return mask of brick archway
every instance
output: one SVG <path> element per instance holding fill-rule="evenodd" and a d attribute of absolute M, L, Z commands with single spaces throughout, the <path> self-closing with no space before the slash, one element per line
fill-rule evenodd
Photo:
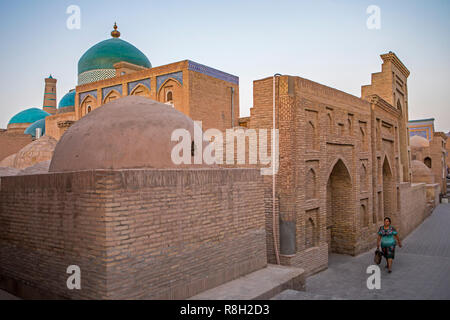
<path fill-rule="evenodd" d="M 334 253 L 353 254 L 353 240 L 352 233 L 355 213 L 354 202 L 352 198 L 352 183 L 350 174 L 346 166 L 343 161 L 339 159 L 334 165 L 327 182 L 327 238 L 329 253 Z"/>

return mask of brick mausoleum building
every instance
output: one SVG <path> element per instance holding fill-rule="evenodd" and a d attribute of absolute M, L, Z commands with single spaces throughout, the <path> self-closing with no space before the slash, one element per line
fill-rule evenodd
<path fill-rule="evenodd" d="M 360 98 L 300 77 L 283 75 L 254 81 L 253 102 L 250 117 L 239 119 L 239 80 L 236 76 L 187 60 L 153 68 L 147 57 L 130 43 L 121 40 L 116 25 L 112 37 L 95 45 L 82 56 L 78 64 L 78 86 L 66 94 L 56 107 L 56 78 L 46 78 L 43 109 L 27 109 L 11 119 L 7 129 L 0 132 L 0 287 L 24 297 L 35 296 L 80 299 L 183 299 L 274 263 L 303 268 L 306 276 L 326 268 L 330 252 L 357 255 L 376 246 L 376 231 L 388 215 L 403 237 L 416 228 L 439 202 L 439 194 L 445 187 L 438 179 L 446 166 L 446 138 L 438 133 L 437 148 L 418 149 L 410 142 L 408 128 L 408 70 L 394 53 L 382 54 L 382 71 L 372 74 L 371 84 L 362 87 Z M 214 128 L 222 132 L 235 127 L 251 138 L 252 129 L 272 129 L 275 100 L 275 128 L 279 130 L 279 169 L 273 190 L 274 177 L 260 175 L 261 164 L 175 165 L 171 159 L 173 130 L 181 128 L 194 135 L 194 121 L 202 121 L 204 130 Z M 71 291 L 66 286 L 68 265 L 79 265 L 83 273 L 83 289 Z M 195 157 L 199 146 L 193 142 L 190 157 Z M 426 157 L 431 157 L 434 166 L 427 166 Z"/>
<path fill-rule="evenodd" d="M 440 187 L 434 184 L 411 184 L 411 167 L 408 125 L 407 79 L 410 73 L 394 53 L 390 52 L 381 56 L 383 63 L 381 72 L 372 75 L 372 83 L 362 87 L 362 98 L 357 97 L 300 77 L 280 76 L 275 78 L 276 122 L 280 132 L 280 170 L 277 176 L 276 195 L 277 209 L 276 228 L 272 227 L 272 219 L 267 218 L 267 237 L 268 259 L 272 264 L 277 260 L 273 238 L 273 229 L 277 234 L 276 242 L 279 247 L 279 258 L 283 264 L 303 267 L 309 274 L 327 267 L 328 254 L 332 252 L 356 255 L 374 247 L 377 230 L 385 216 L 389 216 L 400 231 L 401 236 L 406 236 L 429 214 L 431 209 L 426 197 L 428 189 L 434 202 Z M 251 110 L 251 116 L 243 121 L 246 128 L 272 128 L 273 87 L 274 77 L 254 81 L 254 106 Z M 266 200 L 271 203 L 271 178 L 266 178 Z M 266 217 L 271 216 L 272 208 L 266 204 Z"/>
<path fill-rule="evenodd" d="M 420 120 L 411 120 L 408 125 L 411 143 L 411 156 L 413 161 L 416 160 L 425 164 L 431 171 L 433 173 L 435 182 L 439 184 L 441 193 L 444 196 L 447 192 L 447 179 L 448 157 L 447 135 L 442 132 L 436 132 L 434 129 L 434 119 L 424 119 Z"/>

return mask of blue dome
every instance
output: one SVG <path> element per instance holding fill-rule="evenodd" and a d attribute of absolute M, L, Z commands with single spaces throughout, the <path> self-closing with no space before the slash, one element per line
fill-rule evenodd
<path fill-rule="evenodd" d="M 59 108 L 69 107 L 73 107 L 75 104 L 75 94 L 76 94 L 75 90 L 71 90 L 67 94 L 66 93 L 60 101 L 58 107 Z"/>
<path fill-rule="evenodd" d="M 8 124 L 16 124 L 29 123 L 33 123 L 46 117 L 50 115 L 49 113 L 41 109 L 37 108 L 31 108 L 20 112 L 11 118 Z"/>
<path fill-rule="evenodd" d="M 85 52 L 85 53 L 80 59 L 78 63 L 78 75 L 84 72 L 93 70 L 104 69 L 114 69 L 114 64 L 123 61 L 127 62 L 147 68 L 151 68 L 152 66 L 149 60 L 141 51 L 131 44 L 118 38 L 110 38 L 112 39 L 105 40 L 95 45 Z"/>
<path fill-rule="evenodd" d="M 40 120 L 39 120 L 30 125 L 25 131 L 24 133 L 26 134 L 30 134 L 33 138 L 36 136 L 36 130 L 37 128 L 41 128 L 41 136 L 45 134 L 45 118 Z"/>

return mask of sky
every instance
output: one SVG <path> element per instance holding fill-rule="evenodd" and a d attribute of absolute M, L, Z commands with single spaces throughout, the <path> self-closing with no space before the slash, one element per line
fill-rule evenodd
<path fill-rule="evenodd" d="M 2 47 L 0 51 L 0 128 L 6 128 L 9 119 L 18 112 L 31 107 L 42 107 L 44 86 L 44 78 L 51 74 L 58 79 L 57 90 L 58 100 L 67 92 L 76 86 L 78 60 L 91 46 L 110 37 L 113 24 L 117 21 L 122 39 L 131 43 L 147 55 L 154 67 L 187 59 L 239 76 L 240 80 L 240 116 L 248 116 L 252 105 L 253 81 L 278 73 L 300 76 L 360 97 L 361 85 L 370 84 L 371 74 L 382 70 L 379 55 L 393 50 L 411 72 L 408 82 L 409 119 L 435 118 L 435 130 L 450 132 L 450 89 L 448 83 L 450 67 L 450 0 L 398 0 L 394 1 L 336 0 L 273 1 L 263 0 L 179 0 L 164 1 L 142 0 L 94 0 L 17 0 L 12 1 L 0 1 L 0 31 Z M 78 5 L 81 11 L 80 29 L 68 29 L 66 23 L 70 15 L 66 12 L 69 5 Z M 380 29 L 369 29 L 366 23 L 370 16 L 366 10 L 371 4 L 380 7 Z"/>

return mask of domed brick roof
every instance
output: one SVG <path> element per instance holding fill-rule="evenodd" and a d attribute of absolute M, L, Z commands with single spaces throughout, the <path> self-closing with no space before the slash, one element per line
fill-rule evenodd
<path fill-rule="evenodd" d="M 190 167 L 194 165 L 178 165 L 174 164 L 171 158 L 172 149 L 179 141 L 171 141 L 173 131 L 177 129 L 186 129 L 194 140 L 194 122 L 188 117 L 170 106 L 140 96 L 128 96 L 108 103 L 94 110 L 79 120 L 68 129 L 57 144 L 50 167 L 50 172 L 60 172 L 99 169 L 161 168 L 175 168 Z M 207 165 L 195 165 L 200 168 Z"/>
<path fill-rule="evenodd" d="M 27 145 L 19 151 L 15 155 L 13 168 L 22 169 L 27 168 L 36 164 L 47 160 L 51 160 L 54 150 L 56 146 L 57 142 L 54 138 L 48 136 L 44 136 Z"/>
<path fill-rule="evenodd" d="M 9 176 L 14 176 L 19 174 L 21 170 L 13 168 L 9 167 L 0 167 L 0 177 Z"/>
<path fill-rule="evenodd" d="M 429 142 L 426 138 L 416 135 L 411 137 L 410 138 L 410 146 L 413 147 L 417 147 L 421 148 L 425 147 L 429 147 Z"/>
<path fill-rule="evenodd" d="M 411 162 L 412 170 L 412 179 L 414 183 L 419 183 L 423 182 L 429 184 L 433 184 L 435 183 L 435 179 L 433 173 L 430 168 L 429 168 L 422 162 L 418 160 L 414 160 Z"/>
<path fill-rule="evenodd" d="M 0 167 L 9 167 L 13 168 L 14 166 L 14 164 L 15 158 L 17 154 L 15 153 L 8 156 L 1 161 L 0 162 Z"/>
<path fill-rule="evenodd" d="M 48 173 L 49 166 L 51 161 L 50 160 L 46 160 L 46 161 L 39 162 L 35 164 L 32 166 L 26 168 L 17 173 L 17 175 L 26 175 L 43 174 Z"/>

